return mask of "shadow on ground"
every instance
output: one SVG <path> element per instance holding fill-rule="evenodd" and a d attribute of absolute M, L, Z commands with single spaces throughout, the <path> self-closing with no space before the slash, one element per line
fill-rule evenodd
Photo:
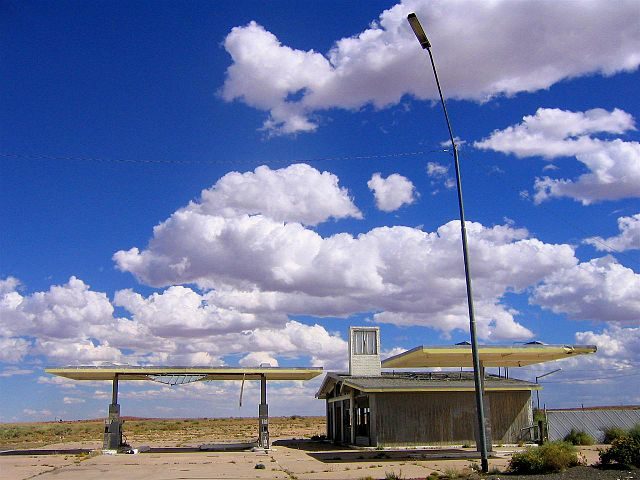
<path fill-rule="evenodd" d="M 313 458 L 324 463 L 379 462 L 396 462 L 400 460 L 443 460 L 447 459 L 476 460 L 480 458 L 479 452 L 466 449 L 448 448 L 414 449 L 361 449 L 335 445 L 328 442 L 289 439 L 274 441 L 273 447 L 281 446 L 304 451 Z"/>

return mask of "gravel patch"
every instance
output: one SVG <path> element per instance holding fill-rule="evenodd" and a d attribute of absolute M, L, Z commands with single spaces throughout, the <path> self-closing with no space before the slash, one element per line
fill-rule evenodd
<path fill-rule="evenodd" d="M 636 469 L 605 469 L 583 466 L 578 466 L 559 473 L 539 475 L 515 475 L 501 474 L 487 476 L 485 480 L 580 480 L 633 480 L 640 479 L 640 470 Z"/>

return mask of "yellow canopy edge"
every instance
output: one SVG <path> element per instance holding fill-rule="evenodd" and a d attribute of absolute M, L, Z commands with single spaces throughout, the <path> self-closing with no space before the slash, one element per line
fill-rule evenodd
<path fill-rule="evenodd" d="M 225 380 L 260 379 L 263 374 L 267 380 L 308 380 L 320 375 L 323 371 L 322 367 L 289 368 L 283 367 L 257 367 L 253 368 L 231 367 L 184 367 L 162 366 L 69 366 L 44 369 L 47 373 L 75 380 L 93 381 L 100 380 L 113 380 L 117 375 L 119 380 L 149 380 L 154 376 L 203 376 L 198 381 Z"/>
<path fill-rule="evenodd" d="M 596 353 L 597 347 L 593 345 L 536 345 L 500 345 L 490 346 L 484 345 L 478 347 L 480 361 L 486 367 L 518 367 L 562 359 L 579 355 Z M 455 345 L 453 346 L 420 346 L 382 361 L 382 368 L 417 368 L 440 367 L 472 367 L 472 351 L 470 345 Z"/>

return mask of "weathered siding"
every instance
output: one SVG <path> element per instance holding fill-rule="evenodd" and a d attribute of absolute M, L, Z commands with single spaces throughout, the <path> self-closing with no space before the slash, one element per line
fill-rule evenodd
<path fill-rule="evenodd" d="M 528 391 L 505 391 L 501 392 L 490 392 L 484 393 L 488 398 L 492 414 L 491 419 L 491 424 L 492 436 L 494 443 L 498 442 L 507 443 L 515 443 L 522 439 L 525 433 L 524 429 L 533 425 L 533 412 L 531 406 L 531 393 Z"/>
<path fill-rule="evenodd" d="M 376 434 L 372 439 L 379 445 L 414 445 L 460 443 L 475 443 L 475 434 L 477 419 L 474 392 L 433 392 L 431 393 L 392 393 L 376 394 L 375 407 L 372 411 Z M 494 412 L 490 417 L 492 438 L 494 442 L 517 442 L 520 429 L 531 424 L 530 391 L 512 391 L 510 392 L 487 392 L 485 395 L 489 405 L 486 413 Z"/>

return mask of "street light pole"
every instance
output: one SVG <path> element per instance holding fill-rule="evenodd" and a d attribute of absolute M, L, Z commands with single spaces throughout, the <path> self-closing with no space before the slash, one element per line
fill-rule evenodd
<path fill-rule="evenodd" d="M 552 374 L 562 370 L 562 368 L 559 368 L 554 370 L 535 377 L 535 382 L 537 386 L 538 384 L 538 379 Z M 540 410 L 540 402 L 539 391 L 540 390 L 536 389 L 537 403 L 537 410 Z"/>
<path fill-rule="evenodd" d="M 452 146 L 455 167 L 457 191 L 461 226 L 462 245 L 468 306 L 474 377 L 479 433 L 479 447 L 481 455 L 481 467 L 483 472 L 488 472 L 488 460 L 483 393 L 483 387 L 476 332 L 476 325 L 474 311 L 466 229 L 460 171 L 457 146 L 449 119 L 445 101 L 440 84 L 436 67 L 431 50 L 431 45 L 415 13 L 410 13 L 407 18 L 422 48 L 427 50 L 430 59 L 443 110 Z"/>

